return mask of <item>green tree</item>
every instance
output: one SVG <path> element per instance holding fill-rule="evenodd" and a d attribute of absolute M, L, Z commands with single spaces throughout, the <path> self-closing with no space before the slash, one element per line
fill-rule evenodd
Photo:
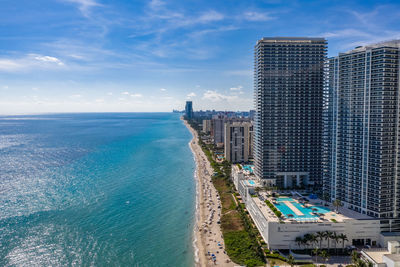
<path fill-rule="evenodd" d="M 325 237 L 325 232 L 324 232 L 318 231 L 320 232 L 316 232 L 316 235 L 319 240 L 319 248 L 322 248 L 322 242 Z"/>
<path fill-rule="evenodd" d="M 348 241 L 348 239 L 346 235 L 342 233 L 343 234 L 341 234 L 338 236 L 342 243 L 342 249 L 344 252 L 345 242 L 346 241 Z"/>
<path fill-rule="evenodd" d="M 312 254 L 314 254 L 316 258 L 315 259 L 316 264 L 318 264 L 318 259 L 319 249 L 318 248 L 314 248 L 312 251 Z"/>
<path fill-rule="evenodd" d="M 336 211 L 339 211 L 339 207 L 343 206 L 342 205 L 342 203 L 340 199 L 335 199 L 333 203 L 333 205 L 336 209 Z"/>
<path fill-rule="evenodd" d="M 289 255 L 288 258 L 287 262 L 288 262 L 291 267 L 293 267 L 293 266 L 295 262 L 295 257 L 294 259 L 293 255 Z"/>
<path fill-rule="evenodd" d="M 322 250 L 319 255 L 323 258 L 325 265 L 327 261 L 329 257 L 329 256 L 328 252 L 326 250 Z"/>
<path fill-rule="evenodd" d="M 295 240 L 296 243 L 299 248 L 302 246 L 303 242 L 303 238 L 299 236 L 300 237 L 296 237 Z"/>
<path fill-rule="evenodd" d="M 354 264 L 356 264 L 359 259 L 359 253 L 358 255 L 357 251 L 353 251 L 351 255 L 353 265 Z"/>
<path fill-rule="evenodd" d="M 332 239 L 334 242 L 335 248 L 335 252 L 337 255 L 337 244 L 339 240 L 339 235 L 335 232 L 333 232 L 332 235 Z"/>
<path fill-rule="evenodd" d="M 330 246 L 330 240 L 332 239 L 333 235 L 334 234 L 330 231 L 326 231 L 325 234 L 325 238 L 327 241 L 327 246 L 329 252 Z"/>

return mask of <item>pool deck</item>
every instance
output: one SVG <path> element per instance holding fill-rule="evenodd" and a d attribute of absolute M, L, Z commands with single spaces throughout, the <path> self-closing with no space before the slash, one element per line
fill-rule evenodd
<path fill-rule="evenodd" d="M 305 215 L 290 202 L 288 201 L 283 201 L 283 203 L 287 205 L 297 216 L 303 216 Z"/>
<path fill-rule="evenodd" d="M 323 214 L 323 216 L 317 216 L 314 218 L 281 218 L 286 223 L 296 224 L 309 223 L 316 223 L 327 222 L 332 223 L 332 219 L 336 220 L 337 222 L 341 222 L 352 219 L 373 219 L 370 216 L 353 211 L 343 207 L 339 208 L 340 213 L 336 213 L 334 208 L 331 203 L 327 208 L 325 205 L 326 202 L 320 199 L 310 199 L 309 203 L 303 204 L 305 207 L 320 206 L 330 209 L 330 211 Z M 258 198 L 253 198 L 254 201 L 268 221 L 280 221 L 265 203 Z M 284 200 L 282 204 L 286 205 L 298 216 L 304 216 L 290 201 Z M 275 201 L 270 197 L 267 197 L 265 193 L 262 193 L 263 197 L 270 200 L 271 202 Z M 296 196 L 292 196 L 293 200 L 300 203 Z"/>

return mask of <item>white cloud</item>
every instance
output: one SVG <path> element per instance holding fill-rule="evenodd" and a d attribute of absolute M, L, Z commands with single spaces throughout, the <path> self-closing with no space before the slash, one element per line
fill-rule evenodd
<path fill-rule="evenodd" d="M 90 15 L 90 10 L 92 7 L 101 6 L 101 4 L 94 0 L 65 0 L 63 1 L 68 2 L 78 4 L 79 8 L 79 9 L 84 16 L 87 17 Z"/>
<path fill-rule="evenodd" d="M 207 90 L 203 95 L 202 99 L 207 100 L 214 102 L 226 101 L 230 101 L 234 100 L 238 98 L 236 95 L 231 96 L 229 95 L 225 95 L 217 92 L 217 91 Z"/>
<path fill-rule="evenodd" d="M 6 71 L 10 71 L 17 70 L 23 68 L 23 65 L 17 61 L 16 60 L 4 59 L 0 59 L 0 72 L 1 70 Z"/>
<path fill-rule="evenodd" d="M 211 11 L 206 12 L 199 16 L 199 18 L 195 21 L 202 23 L 206 23 L 210 22 L 219 21 L 224 19 L 224 15 L 214 10 L 209 10 Z"/>
<path fill-rule="evenodd" d="M 58 59 L 58 58 L 50 56 L 33 55 L 35 59 L 39 61 L 46 62 L 57 63 L 55 64 L 62 66 L 60 65 L 64 65 L 65 64 Z"/>
<path fill-rule="evenodd" d="M 188 94 L 187 97 L 189 99 L 194 97 L 197 95 L 193 92 L 192 92 Z"/>
<path fill-rule="evenodd" d="M 274 19 L 267 13 L 263 13 L 255 11 L 248 11 L 244 13 L 243 16 L 244 19 L 250 21 L 266 21 Z"/>
<path fill-rule="evenodd" d="M 371 37 L 371 34 L 358 30 L 349 28 L 347 29 L 346 29 L 330 32 L 323 33 L 322 36 L 326 37 L 327 38 L 334 38 L 353 37 L 367 37 L 367 38 Z"/>
<path fill-rule="evenodd" d="M 121 93 L 123 95 L 130 95 L 130 93 L 126 91 Z"/>
<path fill-rule="evenodd" d="M 107 94 L 108 96 L 112 96 L 114 94 L 112 92 L 108 92 Z"/>
<path fill-rule="evenodd" d="M 164 92 L 168 90 L 164 88 L 162 88 L 161 87 L 160 91 Z"/>
<path fill-rule="evenodd" d="M 151 0 L 149 4 L 150 8 L 154 9 L 158 9 L 166 4 L 163 1 L 159 0 Z"/>
<path fill-rule="evenodd" d="M 54 71 L 54 64 L 60 66 L 64 66 L 64 63 L 59 59 L 55 57 L 35 54 L 29 54 L 25 56 L 17 58 L 0 58 L 0 71 L 8 71 L 10 72 L 23 70 L 27 70 L 31 69 L 36 70 L 39 68 L 50 68 Z"/>
<path fill-rule="evenodd" d="M 100 98 L 99 99 L 95 99 L 95 102 L 98 103 L 103 103 L 106 101 L 104 99 Z"/>
<path fill-rule="evenodd" d="M 243 87 L 239 85 L 240 86 L 230 88 L 231 91 L 241 91 Z"/>
<path fill-rule="evenodd" d="M 144 96 L 141 94 L 132 94 L 129 96 L 136 98 L 140 98 Z"/>

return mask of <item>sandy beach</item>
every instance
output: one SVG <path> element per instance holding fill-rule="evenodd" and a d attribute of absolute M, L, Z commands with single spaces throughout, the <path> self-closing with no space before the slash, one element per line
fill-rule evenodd
<path fill-rule="evenodd" d="M 232 263 L 225 251 L 225 247 L 219 222 L 221 214 L 221 206 L 220 199 L 216 190 L 212 183 L 211 177 L 213 171 L 205 155 L 197 141 L 198 139 L 197 132 L 188 125 L 187 121 L 183 121 L 194 137 L 189 144 L 195 157 L 196 163 L 197 193 L 197 212 L 196 216 L 197 220 L 195 226 L 195 244 L 197 248 L 196 255 L 196 266 L 213 266 L 217 265 L 222 266 L 235 266 L 236 264 Z"/>

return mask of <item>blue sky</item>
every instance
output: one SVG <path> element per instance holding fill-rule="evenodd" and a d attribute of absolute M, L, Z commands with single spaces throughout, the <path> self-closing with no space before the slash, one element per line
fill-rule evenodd
<path fill-rule="evenodd" d="M 395 1 L 287 1 L 273 0 L 255 1 L 219 0 L 209 1 L 187 0 L 183 1 L 73 0 L 2 0 L 0 11 L 0 114 L 56 112 L 157 111 L 169 111 L 174 108 L 183 109 L 186 99 L 194 100 L 194 109 L 247 110 L 253 106 L 253 48 L 257 40 L 265 36 L 315 36 L 328 38 L 329 57 L 363 44 L 400 38 L 400 4 Z"/>

